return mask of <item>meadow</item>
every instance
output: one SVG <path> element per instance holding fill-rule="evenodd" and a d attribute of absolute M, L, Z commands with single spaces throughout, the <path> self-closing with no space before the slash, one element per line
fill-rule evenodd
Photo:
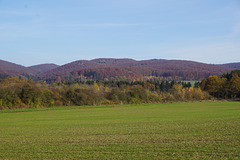
<path fill-rule="evenodd" d="M 219 102 L 200 102 L 153 104 L 129 105 L 92 106 L 70 107 L 59 107 L 30 109 L 8 110 L 0 110 L 0 159 L 239 159 L 240 155 L 240 102 Z"/>

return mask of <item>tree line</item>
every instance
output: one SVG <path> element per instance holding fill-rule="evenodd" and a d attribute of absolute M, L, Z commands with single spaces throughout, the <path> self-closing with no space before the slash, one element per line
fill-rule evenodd
<path fill-rule="evenodd" d="M 210 76 L 193 86 L 189 82 L 165 81 L 158 80 L 138 81 L 96 81 L 90 80 L 86 81 L 64 82 L 59 81 L 49 84 L 43 81 L 34 81 L 30 78 L 26 80 L 20 77 L 8 78 L 4 78 L 0 79 L 0 109 L 6 109 L 32 107 L 68 106 L 75 105 L 94 105 L 117 104 L 130 104 L 153 103 L 159 103 L 177 101 L 192 101 L 207 100 L 215 98 L 220 99 L 225 99 L 240 100 L 240 70 L 235 70 L 230 73 L 224 74 L 220 77 L 214 76 Z"/>
<path fill-rule="evenodd" d="M 240 98 L 240 70 L 235 70 L 230 73 L 224 74 L 220 77 L 214 76 L 210 76 L 206 79 L 203 79 L 201 83 L 198 84 L 198 85 L 203 91 L 207 91 L 211 96 L 221 99 L 231 99 L 236 100 Z"/>
<path fill-rule="evenodd" d="M 211 99 L 211 96 L 206 91 L 202 91 L 201 87 L 192 87 L 190 83 L 171 81 L 137 81 L 133 82 L 125 81 L 88 81 L 66 82 L 59 82 L 48 84 L 42 81 L 34 81 L 30 78 L 26 80 L 19 77 L 0 79 L 0 109 L 5 109 L 33 107 L 67 106 L 76 105 L 94 105 L 117 104 L 131 104 L 152 103 L 156 103 L 176 101 L 183 101 L 202 100 Z"/>

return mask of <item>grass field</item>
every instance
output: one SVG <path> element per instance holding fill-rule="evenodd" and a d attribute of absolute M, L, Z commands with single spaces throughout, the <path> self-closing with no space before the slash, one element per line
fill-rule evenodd
<path fill-rule="evenodd" d="M 147 104 L 145 105 L 129 105 L 73 107 L 47 108 L 20 110 L 13 111 L 9 110 L 0 111 L 0 159 L 240 159 L 240 102 L 198 102 L 196 103 Z"/>

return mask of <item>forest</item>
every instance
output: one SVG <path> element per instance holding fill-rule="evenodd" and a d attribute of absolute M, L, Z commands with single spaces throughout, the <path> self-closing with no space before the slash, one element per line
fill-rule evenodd
<path fill-rule="evenodd" d="M 214 76 L 210 76 L 206 79 L 203 79 L 201 83 L 197 84 L 197 86 L 201 88 L 203 90 L 208 92 L 211 96 L 221 99 L 229 99 L 236 100 L 240 98 L 240 70 L 234 70 L 230 73 L 224 74 L 220 77 Z"/>
<path fill-rule="evenodd" d="M 160 59 L 142 60 L 138 61 L 131 59 L 97 58 L 99 59 L 87 60 L 79 60 L 65 64 L 60 66 L 55 64 L 42 64 L 26 67 L 13 63 L 1 60 L 0 61 L 0 78 L 8 78 L 17 76 L 18 77 L 27 78 L 31 77 L 34 81 L 45 81 L 48 83 L 52 83 L 56 81 L 86 81 L 90 80 L 109 81 L 145 81 L 153 79 L 160 80 L 165 80 L 169 81 L 174 80 L 182 81 L 187 80 L 202 80 L 203 78 L 207 78 L 211 75 L 215 75 L 220 76 L 224 73 L 231 72 L 232 70 L 239 69 L 239 63 L 226 64 L 222 64 L 216 65 L 184 60 L 168 60 Z"/>
<path fill-rule="evenodd" d="M 64 82 L 56 82 L 49 84 L 43 81 L 34 81 L 30 78 L 26 80 L 20 77 L 4 78 L 0 80 L 0 109 L 26 108 L 31 107 L 69 106 L 76 105 L 95 105 L 118 104 L 131 104 L 154 103 L 163 103 L 177 101 L 196 101 L 216 99 L 225 99 L 238 100 L 240 97 L 240 77 L 239 79 L 240 71 L 236 70 L 230 73 L 224 74 L 220 77 L 214 76 L 210 76 L 193 86 L 189 83 L 177 81 L 161 81 L 157 80 L 139 81 L 96 81 L 90 80 L 86 81 Z"/>

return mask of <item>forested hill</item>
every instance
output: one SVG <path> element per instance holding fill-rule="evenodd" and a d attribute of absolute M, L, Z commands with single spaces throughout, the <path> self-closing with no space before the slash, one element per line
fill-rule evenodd
<path fill-rule="evenodd" d="M 36 65 L 28 67 L 29 68 L 38 72 L 38 73 L 42 73 L 56 68 L 60 66 L 57 65 L 52 63 L 46 63 L 48 64 L 44 64 Z"/>
<path fill-rule="evenodd" d="M 238 63 L 232 63 L 222 64 L 222 66 L 223 66 L 236 69 L 240 69 L 240 62 Z"/>
<path fill-rule="evenodd" d="M 19 76 L 23 78 L 35 77 L 39 74 L 53 69 L 59 66 L 55 64 L 44 64 L 36 65 L 29 67 L 27 67 L 13 63 L 7 61 L 1 60 L 0 61 L 0 78 L 6 77 L 5 78 L 17 76 Z"/>
<path fill-rule="evenodd" d="M 160 59 L 144 60 L 138 61 L 131 59 L 123 59 L 103 58 L 98 59 L 88 60 L 80 60 L 76 61 L 60 66 L 53 64 L 45 64 L 28 67 L 26 67 L 12 63 L 0 60 L 0 73 L 1 77 L 8 77 L 19 76 L 28 78 L 30 76 L 36 80 L 42 80 L 50 82 L 59 81 L 93 80 L 144 80 L 148 79 L 159 78 L 167 80 L 200 80 L 207 77 L 211 75 L 215 75 L 219 76 L 225 73 L 230 72 L 235 68 L 230 65 L 217 65 L 201 63 L 192 61 L 180 60 L 168 60 Z"/>
<path fill-rule="evenodd" d="M 1 60 L 0 61 L 0 77 L 7 77 L 20 76 L 28 78 L 31 74 L 32 76 L 36 74 L 37 73 L 33 70 L 29 68 L 13 63 Z"/>
<path fill-rule="evenodd" d="M 147 78 L 162 77 L 160 78 L 167 79 L 192 80 L 200 80 L 207 77 L 211 75 L 216 75 L 220 76 L 224 73 L 231 72 L 232 68 L 222 66 L 202 63 L 192 61 L 178 60 L 171 60 L 157 59 L 137 61 L 132 59 L 108 59 L 103 58 L 99 59 L 94 59 L 89 61 L 85 60 L 76 61 L 71 63 L 69 63 L 39 75 L 39 79 L 44 80 L 52 81 L 59 80 L 69 81 L 80 80 L 91 80 L 89 79 L 98 80 L 143 80 Z"/>

